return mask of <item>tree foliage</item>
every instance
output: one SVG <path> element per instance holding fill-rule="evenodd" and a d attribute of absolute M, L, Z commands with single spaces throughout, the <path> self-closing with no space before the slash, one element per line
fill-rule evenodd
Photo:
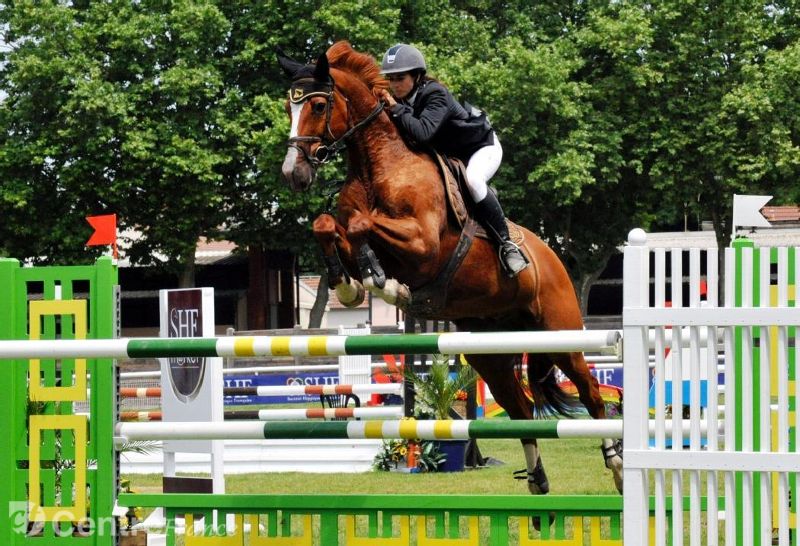
<path fill-rule="evenodd" d="M 55 262 L 82 262 L 92 257 L 82 245 L 89 233 L 82 216 L 112 211 L 142 235 L 126 251 L 135 263 L 159 262 L 184 275 L 199 235 L 297 251 L 314 268 L 309 221 L 330 204 L 323 190 L 293 195 L 278 177 L 289 127 L 283 104 L 287 85 L 274 59 L 276 45 L 300 59 L 313 59 L 339 38 L 378 57 L 394 42 L 415 43 L 426 55 L 431 72 L 462 98 L 487 110 L 504 146 L 504 163 L 493 181 L 509 216 L 540 234 L 563 257 L 584 300 L 588 288 L 632 227 L 660 227 L 711 219 L 722 243 L 730 233 L 731 193 L 771 193 L 784 203 L 798 200 L 800 57 L 798 14 L 795 1 L 722 3 L 705 1 L 615 2 L 444 0 L 359 0 L 126 2 L 113 0 L 102 2 L 43 3 L 15 2 L 0 5 L 4 45 L 0 67 L 0 215 L 0 248 L 16 257 Z M 331 181 L 343 176 L 342 164 L 329 166 L 320 177 Z"/>

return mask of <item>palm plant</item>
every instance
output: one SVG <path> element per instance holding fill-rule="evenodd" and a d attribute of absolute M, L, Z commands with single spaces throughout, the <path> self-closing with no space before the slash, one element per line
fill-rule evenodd
<path fill-rule="evenodd" d="M 418 374 L 409 366 L 404 367 L 404 377 L 413 384 L 417 403 L 423 412 L 430 411 L 436 419 L 450 419 L 450 410 L 462 391 L 466 390 L 476 382 L 477 376 L 469 366 L 456 366 L 452 375 L 449 363 L 449 356 L 438 354 L 433 356 L 432 363 L 427 374 Z"/>

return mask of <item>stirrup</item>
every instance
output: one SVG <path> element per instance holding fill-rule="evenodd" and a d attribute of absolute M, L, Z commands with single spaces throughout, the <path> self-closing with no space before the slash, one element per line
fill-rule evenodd
<path fill-rule="evenodd" d="M 509 277 L 515 277 L 529 265 L 529 261 L 518 245 L 509 239 L 501 243 L 498 252 L 500 262 L 504 270 Z"/>

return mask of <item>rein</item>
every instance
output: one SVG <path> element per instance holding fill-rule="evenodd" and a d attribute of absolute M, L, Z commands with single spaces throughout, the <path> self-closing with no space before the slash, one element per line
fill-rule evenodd
<path fill-rule="evenodd" d="M 316 168 L 334 159 L 346 146 L 346 142 L 355 132 L 369 124 L 384 110 L 384 101 L 379 101 L 375 108 L 363 119 L 348 129 L 343 135 L 336 139 L 330 128 L 330 120 L 332 113 L 332 99 L 334 91 L 326 93 L 317 92 L 313 94 L 325 96 L 326 100 L 326 131 L 334 140 L 326 145 L 321 137 L 313 136 L 298 136 L 289 138 L 287 144 L 289 148 L 294 148 L 302 153 L 309 164 Z M 315 143 L 319 142 L 323 143 L 315 151 L 312 157 L 303 147 L 296 145 L 301 142 Z M 290 100 L 297 101 L 290 94 Z M 309 94 L 302 99 L 313 95 Z"/>

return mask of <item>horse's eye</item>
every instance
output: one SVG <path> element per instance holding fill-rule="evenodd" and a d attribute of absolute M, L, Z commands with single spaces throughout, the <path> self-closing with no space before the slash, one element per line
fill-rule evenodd
<path fill-rule="evenodd" d="M 324 102 L 317 102 L 312 104 L 312 112 L 317 115 L 321 115 L 325 112 L 326 108 L 326 103 Z"/>

